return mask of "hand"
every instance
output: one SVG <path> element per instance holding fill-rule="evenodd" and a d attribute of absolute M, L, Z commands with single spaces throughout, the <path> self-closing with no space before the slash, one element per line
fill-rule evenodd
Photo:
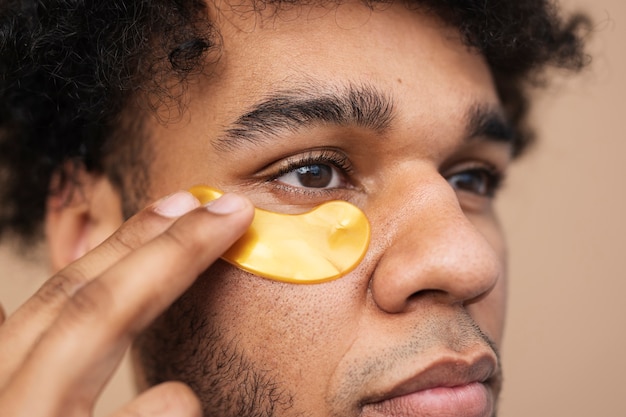
<path fill-rule="evenodd" d="M 243 234 L 253 218 L 253 207 L 248 200 L 234 195 L 226 195 L 205 208 L 189 193 L 179 192 L 143 210 L 129 220 L 105 242 L 49 279 L 36 294 L 11 316 L 6 319 L 0 314 L 0 417 L 6 417 L 85 417 L 91 415 L 94 403 L 134 337 L 184 292 L 204 270 Z M 188 387 L 180 383 L 170 382 L 152 388 L 134 399 L 114 416 L 189 417 L 202 415 L 199 401 Z"/>

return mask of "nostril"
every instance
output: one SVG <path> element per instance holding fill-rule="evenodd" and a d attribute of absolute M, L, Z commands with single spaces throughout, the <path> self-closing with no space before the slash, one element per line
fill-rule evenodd
<path fill-rule="evenodd" d="M 437 299 L 449 298 L 449 294 L 445 291 L 438 289 L 422 289 L 424 290 L 417 291 L 412 294 L 408 298 L 408 300 L 413 300 L 421 298 L 426 298 L 428 297 L 432 298 Z"/>
<path fill-rule="evenodd" d="M 430 303 L 431 302 L 438 304 L 445 304 L 454 305 L 452 304 L 465 305 L 465 300 L 460 300 L 452 294 L 444 290 L 438 289 L 425 289 L 423 290 L 417 291 L 410 295 L 407 299 L 405 304 L 417 304 L 424 300 L 428 299 Z M 406 308 L 410 310 L 410 306 Z"/>
<path fill-rule="evenodd" d="M 494 279 L 492 285 L 486 288 L 479 294 L 474 297 L 461 301 L 463 306 L 468 306 L 479 302 L 488 296 L 493 290 L 496 286 L 499 280 L 498 279 Z"/>

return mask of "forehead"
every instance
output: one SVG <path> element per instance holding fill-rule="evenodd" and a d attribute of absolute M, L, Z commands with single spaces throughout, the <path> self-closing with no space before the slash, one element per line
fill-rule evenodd
<path fill-rule="evenodd" d="M 497 102 L 489 69 L 481 55 L 463 44 L 456 29 L 445 25 L 437 18 L 408 8 L 403 4 L 376 5 L 371 8 L 358 1 L 349 1 L 341 4 L 276 6 L 269 5 L 259 10 L 246 2 L 236 4 L 227 1 L 214 3 L 211 7 L 210 16 L 220 35 L 220 56 L 212 73 L 214 81 L 204 85 L 223 96 L 237 97 L 237 108 L 247 96 L 253 105 L 254 96 L 314 83 L 317 89 L 325 83 L 331 91 L 348 81 L 354 84 L 373 84 L 380 90 L 388 91 L 399 99 L 408 98 L 406 93 L 418 89 L 431 100 L 434 92 L 441 99 L 459 100 L 455 92 L 463 92 L 462 96 L 472 100 Z"/>
<path fill-rule="evenodd" d="M 156 153 L 151 164 L 153 173 L 175 172 L 176 176 L 158 177 L 169 190 L 209 181 L 214 185 L 226 184 L 230 179 L 221 174 L 214 178 L 213 173 L 226 159 L 242 161 L 242 170 L 261 156 L 254 147 L 245 153 L 216 153 L 216 144 L 242 117 L 277 95 L 283 97 L 293 92 L 308 94 L 309 100 L 354 91 L 373 91 L 394 109 L 390 125 L 394 140 L 386 142 L 398 152 L 403 149 L 416 155 L 430 155 L 440 160 L 461 144 L 467 131 L 468 116 L 475 107 L 499 110 L 500 105 L 489 69 L 482 55 L 463 44 L 456 30 L 444 25 L 437 19 L 396 3 L 372 9 L 359 2 L 347 2 L 341 5 L 323 6 L 296 6 L 288 10 L 250 11 L 250 7 L 223 3 L 213 4 L 209 15 L 219 34 L 218 56 L 210 58 L 212 63 L 201 79 L 190 83 L 184 117 L 178 120 L 152 124 L 150 139 Z M 284 141 L 273 142 L 274 153 L 278 147 L 285 153 L 297 151 L 295 143 Z M 333 134 L 328 132 L 324 146 L 331 146 Z M 310 130 L 308 143 L 314 142 L 315 132 Z M 358 152 L 374 152 L 366 146 Z M 308 100 L 300 93 L 298 100 Z M 361 136 L 353 135 L 355 142 Z"/>

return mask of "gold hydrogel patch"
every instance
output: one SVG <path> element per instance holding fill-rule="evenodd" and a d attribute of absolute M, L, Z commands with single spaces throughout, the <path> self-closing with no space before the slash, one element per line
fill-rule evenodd
<path fill-rule="evenodd" d="M 221 258 L 248 272 L 273 280 L 300 284 L 325 282 L 341 277 L 356 267 L 363 258 L 369 244 L 370 236 L 370 225 L 364 213 L 355 206 L 345 201 L 336 200 L 324 203 L 308 212 L 296 215 L 276 213 L 256 208 L 254 220 L 247 231 Z M 208 186 L 196 186 L 189 190 L 203 205 L 222 196 L 221 192 Z"/>

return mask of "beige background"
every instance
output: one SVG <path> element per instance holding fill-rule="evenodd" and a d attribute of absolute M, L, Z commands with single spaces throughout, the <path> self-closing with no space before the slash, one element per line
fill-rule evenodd
<path fill-rule="evenodd" d="M 570 10 L 581 8 L 588 11 L 595 19 L 596 32 L 590 45 L 595 59 L 592 69 L 579 78 L 556 83 L 541 99 L 535 113 L 541 139 L 539 146 L 512 170 L 500 202 L 503 223 L 508 233 L 511 251 L 510 264 L 511 275 L 508 326 L 503 354 L 506 377 L 501 413 L 505 417 L 540 417 L 544 416 L 589 417 L 626 417 L 626 272 L 626 195 L 625 190 L 626 124 L 626 3 L 622 0 L 563 0 L 563 8 Z M 5 246 L 0 248 L 0 299 L 8 312 L 13 310 L 46 278 L 45 265 L 34 252 L 29 260 L 21 260 Z M 130 398 L 130 373 L 125 367 L 100 401 L 97 416 L 103 416 Z"/>

